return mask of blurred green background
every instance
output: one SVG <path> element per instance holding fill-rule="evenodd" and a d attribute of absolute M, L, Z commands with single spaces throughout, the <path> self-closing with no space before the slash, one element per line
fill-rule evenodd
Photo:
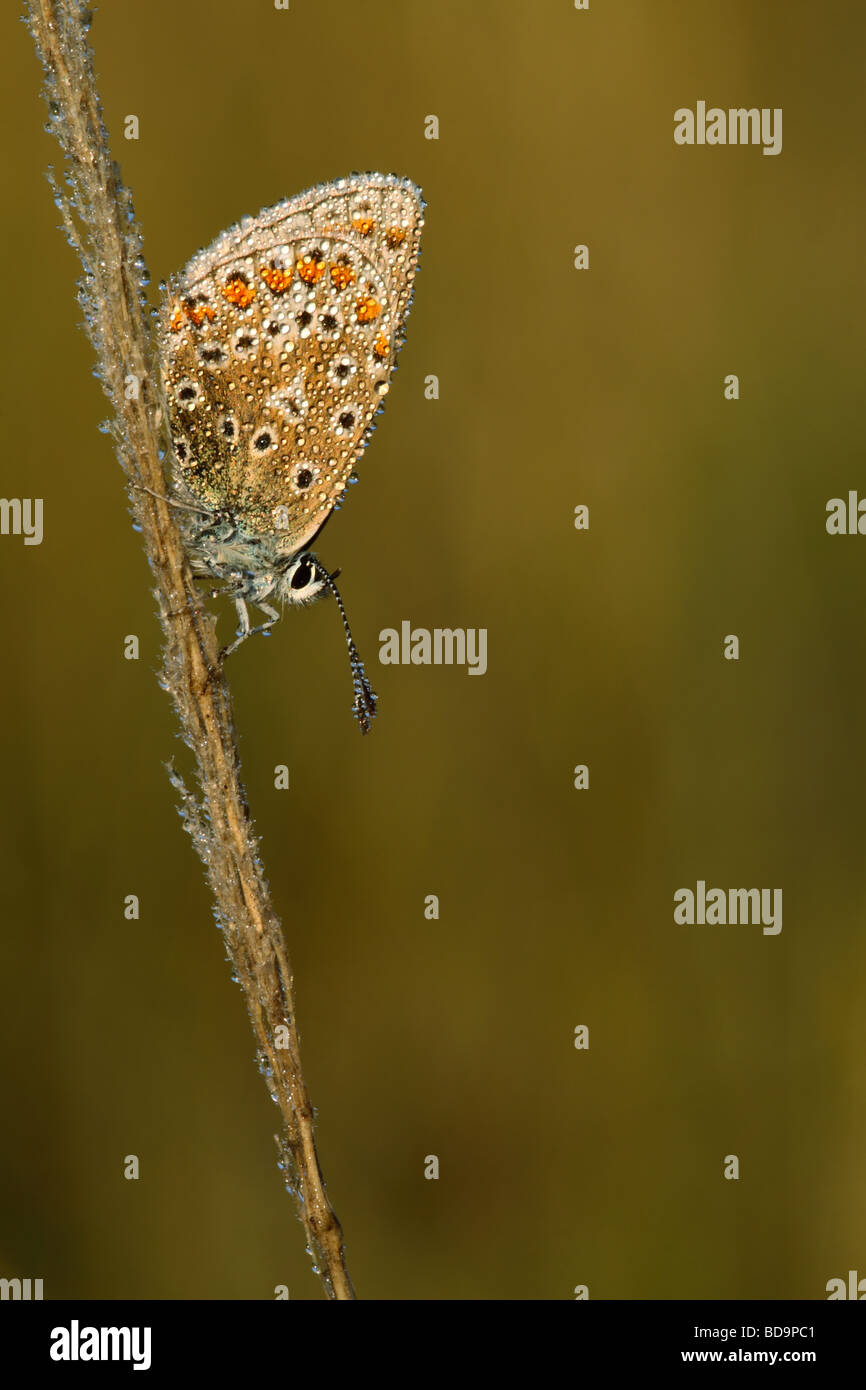
<path fill-rule="evenodd" d="M 364 4 L 128 1 L 98 9 L 92 34 L 114 152 L 134 193 L 154 284 L 240 216 L 351 169 L 395 171 L 421 183 L 428 203 L 421 269 L 400 370 L 350 501 L 321 536 L 317 553 L 342 572 L 347 609 L 382 703 L 373 736 L 361 740 L 351 717 L 346 653 L 333 604 L 297 613 L 231 660 L 245 779 L 294 966 L 307 1077 L 319 1115 L 319 1149 L 360 1297 L 567 1298 L 584 1282 L 593 1298 L 824 1298 L 827 1279 L 866 1268 L 866 1067 L 863 1054 L 866 882 L 863 719 L 866 540 L 826 536 L 826 499 L 863 486 L 865 10 L 858 4 L 639 1 L 575 12 L 570 0 Z M 73 295 L 78 266 L 60 234 L 44 168 L 54 161 L 27 30 L 4 14 L 4 496 L 44 497 L 45 543 L 0 536 L 4 613 L 2 872 L 0 1274 L 44 1278 L 46 1297 L 268 1298 L 284 1282 L 295 1299 L 321 1297 L 275 1165 L 275 1115 L 255 1066 L 252 1036 L 162 764 L 190 767 L 156 675 L 160 641 L 148 575 L 109 442 L 96 428 L 107 413 Z M 402 621 L 489 629 L 489 671 L 378 665 L 378 632 Z M 697 103 L 784 108 L 784 149 L 676 147 L 672 113 Z M 784 888 L 784 928 L 676 926 L 672 894 L 702 878 L 712 885 Z M 740 635 L 740 662 L 722 660 L 726 633 Z M 572 269 L 574 244 L 590 245 L 590 271 Z M 572 789 L 574 764 L 590 765 L 590 791 Z M 141 895 L 141 921 L 123 920 L 128 893 Z M 729 372 L 740 375 L 741 400 L 722 399 Z M 122 1178 L 128 1153 L 141 1158 L 141 1181 Z M 572 527 L 577 503 L 591 507 L 589 532 Z M 423 1180 L 425 1155 L 439 1155 L 440 1181 Z M 740 1181 L 722 1178 L 727 1153 L 740 1156 Z M 273 789 L 277 763 L 290 766 L 291 790 Z M 122 139 L 128 113 L 140 117 L 139 142 Z M 140 636 L 141 660 L 122 659 L 129 633 Z M 591 1028 L 588 1053 L 571 1043 L 579 1023 Z M 425 921 L 424 896 L 436 893 L 442 915 Z M 427 374 L 439 375 L 440 400 L 424 399 Z M 440 117 L 439 141 L 423 138 L 429 113 Z"/>

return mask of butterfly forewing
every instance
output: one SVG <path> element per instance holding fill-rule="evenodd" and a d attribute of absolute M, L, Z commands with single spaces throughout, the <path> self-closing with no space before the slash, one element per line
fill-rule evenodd
<path fill-rule="evenodd" d="M 205 508 L 243 518 L 245 529 L 260 536 L 277 535 L 291 552 L 308 545 L 344 492 L 388 388 L 410 303 L 424 211 L 420 192 L 406 180 L 375 174 L 358 175 L 320 186 L 238 224 L 193 258 L 170 286 L 163 331 L 163 371 L 180 482 Z"/>

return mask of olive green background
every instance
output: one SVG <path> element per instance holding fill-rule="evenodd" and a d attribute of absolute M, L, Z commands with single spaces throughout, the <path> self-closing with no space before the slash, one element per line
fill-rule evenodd
<path fill-rule="evenodd" d="M 576 12 L 569 0 L 375 4 L 127 1 L 98 9 L 92 34 L 113 150 L 134 193 L 154 285 L 239 216 L 352 169 L 397 171 L 422 185 L 428 204 L 420 273 L 399 372 L 350 500 L 321 536 L 382 703 L 373 735 L 358 736 L 341 629 L 332 603 L 294 614 L 231 659 L 245 780 L 295 969 L 305 1066 L 319 1118 L 319 1149 L 359 1295 L 368 1298 L 566 1298 L 585 1282 L 592 1298 L 824 1298 L 827 1279 L 866 1268 L 864 689 L 866 682 L 866 539 L 825 534 L 826 500 L 866 486 L 863 428 L 865 17 L 862 5 L 641 0 Z M 76 273 L 43 172 L 59 156 L 45 132 L 36 59 L 11 7 L 4 16 L 3 496 L 44 497 L 45 543 L 2 537 L 3 641 L 0 1274 L 45 1279 L 45 1297 L 269 1298 L 282 1282 L 296 1299 L 322 1296 L 274 1161 L 275 1114 L 255 1065 L 252 1037 L 163 764 L 190 765 L 157 677 L 160 638 L 147 570 L 102 420 L 107 413 L 73 293 Z M 489 672 L 378 665 L 378 632 L 402 621 L 489 629 Z M 784 149 L 676 147 L 672 113 L 697 103 L 784 108 Z M 700 878 L 715 886 L 783 888 L 784 928 L 676 926 L 672 894 Z M 573 270 L 573 246 L 590 245 L 590 271 Z M 725 634 L 739 634 L 740 661 L 722 659 Z M 123 1180 L 124 1155 L 140 1156 L 141 1180 Z M 572 789 L 575 764 L 590 765 L 590 790 Z M 742 399 L 724 401 L 723 378 L 738 373 Z M 141 920 L 123 920 L 128 893 L 141 896 Z M 125 635 L 140 636 L 141 660 L 123 659 Z M 588 533 L 572 526 L 578 502 L 592 509 Z M 726 1154 L 740 1156 L 740 1181 L 723 1179 Z M 278 763 L 290 766 L 291 790 L 273 789 Z M 140 140 L 122 139 L 128 113 L 140 117 Z M 591 1029 L 588 1053 L 572 1046 L 579 1023 Z M 442 915 L 425 921 L 424 896 L 436 893 Z M 438 142 L 423 138 L 428 113 L 441 120 Z M 428 1154 L 440 1158 L 439 1181 L 423 1178 Z M 440 400 L 424 398 L 429 373 L 440 377 Z"/>

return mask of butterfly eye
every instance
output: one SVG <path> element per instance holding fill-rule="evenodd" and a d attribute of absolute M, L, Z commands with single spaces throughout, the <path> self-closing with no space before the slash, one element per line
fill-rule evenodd
<path fill-rule="evenodd" d="M 282 597 L 287 601 L 305 603 L 321 596 L 325 589 L 325 583 L 313 558 L 309 556 L 303 556 L 292 562 L 286 573 Z"/>

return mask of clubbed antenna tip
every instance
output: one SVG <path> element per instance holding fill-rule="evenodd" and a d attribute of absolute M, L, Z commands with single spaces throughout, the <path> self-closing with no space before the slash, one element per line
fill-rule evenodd
<path fill-rule="evenodd" d="M 317 565 L 318 573 L 334 597 L 338 607 L 345 632 L 354 688 L 353 713 L 359 724 L 362 734 L 370 732 L 376 713 L 378 697 L 368 680 L 365 669 L 354 642 L 342 599 L 335 581 L 339 570 L 332 575 L 324 567 Z"/>

